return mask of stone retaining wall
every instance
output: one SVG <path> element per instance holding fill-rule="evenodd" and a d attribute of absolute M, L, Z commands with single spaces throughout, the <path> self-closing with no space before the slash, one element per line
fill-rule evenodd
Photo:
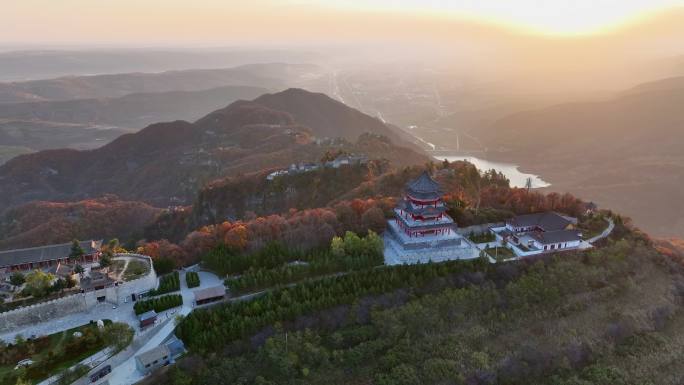
<path fill-rule="evenodd" d="M 106 296 L 106 301 L 117 304 L 126 297 L 130 298 L 131 294 L 144 292 L 157 287 L 157 275 L 153 268 L 150 257 L 137 254 L 119 254 L 114 257 L 125 257 L 143 259 L 150 264 L 150 273 L 143 277 L 122 284 L 117 286 L 89 292 L 83 294 L 79 293 L 56 299 L 31 305 L 0 313 L 0 334 L 28 325 L 47 321 L 67 315 L 86 311 L 98 303 L 97 297 Z"/>
<path fill-rule="evenodd" d="M 16 328 L 31 324 L 43 322 L 66 315 L 86 311 L 87 307 L 84 294 L 74 294 L 68 296 L 45 302 L 19 308 L 6 312 L 0 313 L 0 332 L 8 332 Z"/>
<path fill-rule="evenodd" d="M 147 275 L 138 279 L 126 282 L 118 287 L 118 295 L 119 301 L 125 297 L 129 297 L 129 301 L 132 293 L 139 294 L 156 288 L 158 284 L 157 276 L 152 264 L 151 258 L 147 256 L 138 254 L 121 254 L 116 257 L 124 257 L 142 259 L 150 264 L 150 273 Z"/>

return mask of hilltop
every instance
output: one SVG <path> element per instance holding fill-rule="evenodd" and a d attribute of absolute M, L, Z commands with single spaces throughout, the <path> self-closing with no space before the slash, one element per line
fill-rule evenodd
<path fill-rule="evenodd" d="M 227 86 L 199 91 L 178 91 L 132 94 L 116 98 L 83 99 L 60 101 L 0 104 L 0 140 L 4 145 L 21 146 L 36 150 L 63 148 L 88 149 L 98 147 L 125 133 L 132 132 L 155 122 L 183 119 L 190 120 L 198 119 L 209 111 L 215 110 L 237 100 L 254 98 L 266 92 L 266 88 L 239 86 Z"/>
<path fill-rule="evenodd" d="M 323 95 L 300 90 L 289 90 L 268 96 L 268 103 L 281 109 L 274 109 L 254 101 L 237 101 L 194 122 L 178 121 L 153 124 L 136 133 L 123 135 L 110 143 L 95 150 L 81 151 L 67 149 L 49 150 L 17 157 L 0 167 L 0 204 L 5 207 L 33 200 L 72 200 L 87 199 L 109 193 L 115 194 L 126 200 L 140 200 L 156 205 L 182 204 L 191 201 L 198 188 L 215 178 L 279 167 L 302 161 L 317 161 L 328 151 L 334 151 L 338 145 L 333 141 L 322 143 L 313 139 L 333 134 L 337 137 L 352 137 L 361 130 L 353 128 L 358 125 L 377 137 L 393 132 L 378 120 L 353 110 Z M 387 158 L 398 166 L 427 162 L 427 157 L 407 147 L 400 141 L 367 139 L 357 143 L 356 151 L 374 151 L 373 156 Z M 311 119 L 315 110 L 331 105 L 329 121 Z M 294 92 L 301 103 L 290 107 L 277 99 L 288 99 Z M 305 122 L 297 121 L 299 115 Z"/>

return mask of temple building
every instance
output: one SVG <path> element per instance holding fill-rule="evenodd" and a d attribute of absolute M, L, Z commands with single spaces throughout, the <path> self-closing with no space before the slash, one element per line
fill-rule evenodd
<path fill-rule="evenodd" d="M 582 233 L 577 227 L 578 220 L 576 218 L 562 215 L 555 212 L 541 212 L 516 216 L 506 221 L 505 226 L 501 227 L 494 227 L 489 230 L 494 233 L 497 240 L 502 242 L 519 257 L 523 257 L 558 251 L 572 250 L 584 247 Z"/>
<path fill-rule="evenodd" d="M 479 251 L 473 245 L 457 232 L 457 226 L 453 219 L 445 212 L 447 208 L 442 199 L 443 193 L 439 185 L 427 172 L 423 172 L 418 178 L 412 181 L 407 185 L 405 195 L 394 210 L 395 218 L 388 221 L 388 230 L 385 234 L 385 263 L 389 265 L 434 262 L 457 259 L 470 259 L 479 257 Z"/>
<path fill-rule="evenodd" d="M 67 243 L 3 251 L 0 251 L 0 267 L 10 271 L 40 269 L 67 264 L 71 262 L 84 264 L 98 262 L 101 252 L 102 240 L 91 240 L 79 242 L 80 247 L 84 250 L 84 256 L 71 260 L 69 256 L 71 252 L 72 242 Z"/>

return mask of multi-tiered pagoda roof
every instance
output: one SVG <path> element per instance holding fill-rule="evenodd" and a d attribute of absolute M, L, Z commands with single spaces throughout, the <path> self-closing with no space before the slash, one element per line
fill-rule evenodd
<path fill-rule="evenodd" d="M 423 172 L 419 177 L 406 185 L 406 193 L 394 210 L 395 218 L 388 221 L 388 230 L 385 235 L 385 255 L 386 263 L 391 264 L 411 263 L 448 260 L 453 259 L 467 259 L 476 258 L 479 254 L 479 250 L 472 248 L 468 242 L 464 242 L 453 219 L 446 213 L 447 207 L 442 199 L 443 193 L 439 185 L 427 172 Z"/>
<path fill-rule="evenodd" d="M 420 201 L 435 201 L 440 200 L 443 194 L 439 184 L 425 171 L 419 176 L 419 177 L 408 184 L 406 188 L 407 195 L 413 200 Z"/>

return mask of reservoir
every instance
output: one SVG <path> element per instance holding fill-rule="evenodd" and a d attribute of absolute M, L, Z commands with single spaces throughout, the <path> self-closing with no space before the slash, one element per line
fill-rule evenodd
<path fill-rule="evenodd" d="M 449 161 L 467 161 L 473 164 L 482 171 L 494 169 L 505 175 L 510 181 L 511 187 L 525 187 L 528 178 L 532 178 L 532 187 L 534 188 L 547 187 L 551 185 L 537 175 L 525 173 L 520 171 L 517 165 L 511 163 L 497 162 L 487 160 L 471 156 L 463 155 L 461 156 L 455 155 L 449 156 L 440 156 L 434 158 L 441 160 L 447 159 Z"/>

